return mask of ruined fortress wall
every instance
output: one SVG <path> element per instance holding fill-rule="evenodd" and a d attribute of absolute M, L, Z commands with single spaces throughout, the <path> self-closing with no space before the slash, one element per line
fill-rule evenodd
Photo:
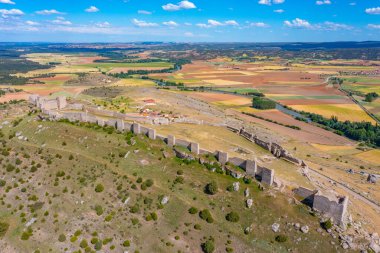
<path fill-rule="evenodd" d="M 297 195 L 303 198 L 308 198 L 315 195 L 317 191 L 308 189 L 309 188 L 300 187 L 293 190 L 293 192 Z"/>
<path fill-rule="evenodd" d="M 216 153 L 216 157 L 219 162 L 224 165 L 225 164 L 229 161 L 228 153 L 220 151 L 217 151 Z"/>
<path fill-rule="evenodd" d="M 145 126 L 140 126 L 140 133 L 146 135 L 147 135 L 149 131 L 149 128 L 143 127 Z"/>
<path fill-rule="evenodd" d="M 256 176 L 257 172 L 257 162 L 255 161 L 250 160 L 246 160 L 245 166 L 245 170 L 248 175 L 254 177 Z"/>
<path fill-rule="evenodd" d="M 123 118 L 105 120 L 97 117 L 86 112 L 59 112 L 54 109 L 49 109 L 49 104 L 54 108 L 58 104 L 58 100 L 51 100 L 47 103 L 41 105 L 42 112 L 48 115 L 53 120 L 64 118 L 73 121 L 83 121 L 95 123 L 101 126 L 107 125 L 122 130 L 132 131 L 136 134 L 147 134 L 149 138 L 153 139 L 158 138 L 167 142 L 168 146 L 172 147 L 178 145 L 186 148 L 196 154 L 212 154 L 216 156 L 219 162 L 223 164 L 229 162 L 244 169 L 247 175 L 254 177 L 257 176 L 261 178 L 261 182 L 268 185 L 272 185 L 274 181 L 274 170 L 269 169 L 258 165 L 256 161 L 246 160 L 239 158 L 229 158 L 227 153 L 219 151 L 212 153 L 209 151 L 200 149 L 200 144 L 179 139 L 176 140 L 175 136 L 170 135 L 167 137 L 156 135 L 156 130 L 144 127 L 137 123 L 132 124 L 123 121 Z M 327 215 L 333 218 L 336 223 L 342 223 L 347 213 L 348 197 L 345 197 L 338 200 L 331 200 L 315 191 L 300 187 L 294 191 L 296 194 L 306 199 L 307 198 L 312 200 L 312 205 L 314 209 Z M 277 155 L 296 163 L 304 164 L 304 162 L 294 157 L 279 145 L 275 143 L 274 144 L 260 140 L 250 133 L 240 130 L 240 134 L 244 137 Z M 29 99 L 31 103 L 39 105 L 41 99 L 32 95 Z M 242 178 L 244 174 L 230 170 L 231 175 L 237 178 Z M 177 155 L 188 157 L 188 155 L 175 149 Z M 109 112 L 103 111 L 104 115 Z M 100 110 L 95 110 L 97 114 Z M 237 132 L 237 129 L 232 130 Z"/>
<path fill-rule="evenodd" d="M 113 112 L 111 111 L 99 109 L 85 106 L 84 109 L 85 110 L 89 113 L 90 113 L 101 116 L 108 117 L 113 117 Z"/>
<path fill-rule="evenodd" d="M 337 200 L 332 200 L 327 197 L 322 195 L 318 193 L 314 195 L 313 209 L 314 209 L 333 218 L 334 222 L 337 224 L 343 224 L 346 213 L 348 202 L 348 197 L 345 197 L 341 199 Z"/>
<path fill-rule="evenodd" d="M 186 141 L 187 140 L 176 139 L 175 144 L 176 145 L 181 146 L 187 148 L 190 146 L 190 142 Z"/>
<path fill-rule="evenodd" d="M 57 100 L 45 100 L 41 101 L 41 109 L 51 110 L 55 110 L 59 108 L 58 107 Z"/>
<path fill-rule="evenodd" d="M 231 158 L 227 161 L 230 163 L 234 164 L 234 165 L 239 167 L 245 170 L 246 168 L 245 169 L 246 165 L 246 160 L 240 158 L 234 157 L 232 158 Z"/>

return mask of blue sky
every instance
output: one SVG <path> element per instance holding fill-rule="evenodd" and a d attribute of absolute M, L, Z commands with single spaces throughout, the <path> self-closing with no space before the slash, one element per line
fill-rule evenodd
<path fill-rule="evenodd" d="M 32 0 L 0 0 L 0 41 L 33 41 L 56 42 L 110 42 L 155 41 L 201 42 L 270 42 L 347 41 L 380 40 L 380 0 L 220 0 L 216 1 L 208 0 L 192 0 L 188 1 L 166 0 Z"/>

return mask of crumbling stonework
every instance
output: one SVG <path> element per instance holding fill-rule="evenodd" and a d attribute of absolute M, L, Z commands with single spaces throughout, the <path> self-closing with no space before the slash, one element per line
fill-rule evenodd
<path fill-rule="evenodd" d="M 348 196 L 342 197 L 330 197 L 323 195 L 320 191 L 316 190 L 312 190 L 302 187 L 300 187 L 293 190 L 296 196 L 302 197 L 302 202 L 307 205 L 311 206 L 315 210 L 333 219 L 334 223 L 340 225 L 344 225 L 346 220 L 348 201 Z"/>
<path fill-rule="evenodd" d="M 148 137 L 153 140 L 157 139 L 156 138 L 156 130 L 154 129 L 149 129 L 148 133 Z"/>
<path fill-rule="evenodd" d="M 121 132 L 123 132 L 125 128 L 124 121 L 121 119 L 117 119 L 116 126 L 117 130 Z"/>
<path fill-rule="evenodd" d="M 217 159 L 222 165 L 226 164 L 229 160 L 228 153 L 220 151 L 217 151 Z"/>
<path fill-rule="evenodd" d="M 199 144 L 197 143 L 192 142 L 190 145 L 190 151 L 195 154 L 198 155 L 199 155 Z"/>
<path fill-rule="evenodd" d="M 170 147 L 174 147 L 176 144 L 176 140 L 175 136 L 171 135 L 170 134 L 167 138 L 167 145 Z"/>
<path fill-rule="evenodd" d="M 275 157 L 284 159 L 289 161 L 298 165 L 302 165 L 303 161 L 302 160 L 295 157 L 280 145 L 276 143 L 269 142 L 258 138 L 258 137 L 251 133 L 247 132 L 244 128 L 240 129 L 238 129 L 231 127 L 227 127 L 227 129 L 228 129 L 236 133 L 237 133 L 248 140 L 255 143 L 257 145 L 271 152 Z"/>
<path fill-rule="evenodd" d="M 247 174 L 253 177 L 257 174 L 257 162 L 255 161 L 250 160 L 246 160 L 245 170 Z"/>
<path fill-rule="evenodd" d="M 140 134 L 141 132 L 141 125 L 137 123 L 134 123 L 132 126 L 132 132 L 135 134 Z"/>
<path fill-rule="evenodd" d="M 78 121 L 95 123 L 102 127 L 106 125 L 114 127 L 120 131 L 131 131 L 136 134 L 146 134 L 150 139 L 154 139 L 158 138 L 166 142 L 169 147 L 181 146 L 186 148 L 196 155 L 203 154 L 214 154 L 220 164 L 225 165 L 224 168 L 230 175 L 236 178 L 241 178 L 245 176 L 256 177 L 263 183 L 270 186 L 274 184 L 274 170 L 269 169 L 258 165 L 256 160 L 246 160 L 234 157 L 229 158 L 228 153 L 219 151 L 213 153 L 209 151 L 200 149 L 199 144 L 180 139 L 176 140 L 175 136 L 171 135 L 167 137 L 156 135 L 156 130 L 142 126 L 138 123 L 129 123 L 124 121 L 125 114 L 116 113 L 112 113 L 112 116 L 118 116 L 112 119 L 105 120 L 94 115 L 90 111 L 95 110 L 97 114 L 100 111 L 92 108 L 87 110 L 75 112 L 69 111 L 56 111 L 65 108 L 71 108 L 73 105 L 68 105 L 64 97 L 49 100 L 33 95 L 29 97 L 29 102 L 35 105 L 52 120 L 66 119 L 73 122 Z M 305 188 L 299 188 L 295 193 L 311 203 L 310 206 L 316 210 L 327 215 L 332 218 L 338 223 L 342 223 L 347 212 L 348 198 L 331 199 L 316 191 L 312 191 Z M 279 145 L 275 143 L 267 142 L 259 139 L 252 134 L 247 132 L 243 129 L 229 128 L 230 130 L 240 134 L 245 138 L 261 146 L 269 151 L 277 157 L 283 158 L 300 165 L 307 166 L 304 162 L 294 157 Z M 175 149 L 176 156 L 185 159 L 195 159 L 193 155 Z M 228 162 L 243 169 L 245 172 L 237 172 L 229 169 Z M 103 111 L 104 115 L 110 112 Z"/>

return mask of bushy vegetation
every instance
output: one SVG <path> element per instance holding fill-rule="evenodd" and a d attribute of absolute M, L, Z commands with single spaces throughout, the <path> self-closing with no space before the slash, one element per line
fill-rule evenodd
<path fill-rule="evenodd" d="M 209 210 L 207 209 L 205 209 L 199 212 L 199 214 L 200 218 L 204 220 L 208 223 L 213 223 L 214 221 L 214 220 Z"/>
<path fill-rule="evenodd" d="M 273 101 L 263 97 L 253 97 L 252 102 L 253 109 L 254 108 L 262 110 L 275 109 L 276 107 L 276 103 Z"/>
<path fill-rule="evenodd" d="M 218 189 L 217 183 L 214 181 L 213 181 L 209 183 L 205 186 L 205 193 L 209 194 L 210 195 L 215 195 L 217 193 Z"/>
<path fill-rule="evenodd" d="M 320 115 L 312 113 L 306 112 L 300 112 L 312 121 L 327 127 L 327 129 L 332 129 L 336 133 L 357 141 L 361 141 L 365 142 L 370 145 L 380 147 L 380 125 L 374 125 L 369 122 L 357 122 L 345 121 L 343 122 L 339 121 L 337 117 L 333 117 L 329 119 L 327 119 Z"/>
<path fill-rule="evenodd" d="M 279 236 L 278 234 L 275 238 L 276 241 L 282 243 L 287 241 L 288 239 L 289 238 L 285 235 L 281 234 Z"/>
<path fill-rule="evenodd" d="M 233 212 L 228 213 L 226 216 L 226 220 L 232 222 L 238 222 L 240 218 L 238 213 L 231 211 Z"/>
<path fill-rule="evenodd" d="M 371 92 L 373 93 L 369 93 L 365 95 L 365 101 L 368 102 L 372 102 L 378 98 L 380 96 L 375 92 Z"/>
<path fill-rule="evenodd" d="M 215 251 L 215 246 L 213 238 L 211 238 L 209 239 L 203 243 L 202 242 L 201 248 L 202 246 L 202 251 L 205 253 L 211 253 Z"/>

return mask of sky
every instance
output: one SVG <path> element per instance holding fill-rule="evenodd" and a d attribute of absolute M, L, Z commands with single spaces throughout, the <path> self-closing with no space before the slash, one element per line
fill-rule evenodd
<path fill-rule="evenodd" d="M 0 0 L 0 41 L 5 42 L 123 42 L 146 41 L 183 42 L 312 42 L 380 40 L 380 0 L 191 0 L 187 1 L 165 0 Z"/>

